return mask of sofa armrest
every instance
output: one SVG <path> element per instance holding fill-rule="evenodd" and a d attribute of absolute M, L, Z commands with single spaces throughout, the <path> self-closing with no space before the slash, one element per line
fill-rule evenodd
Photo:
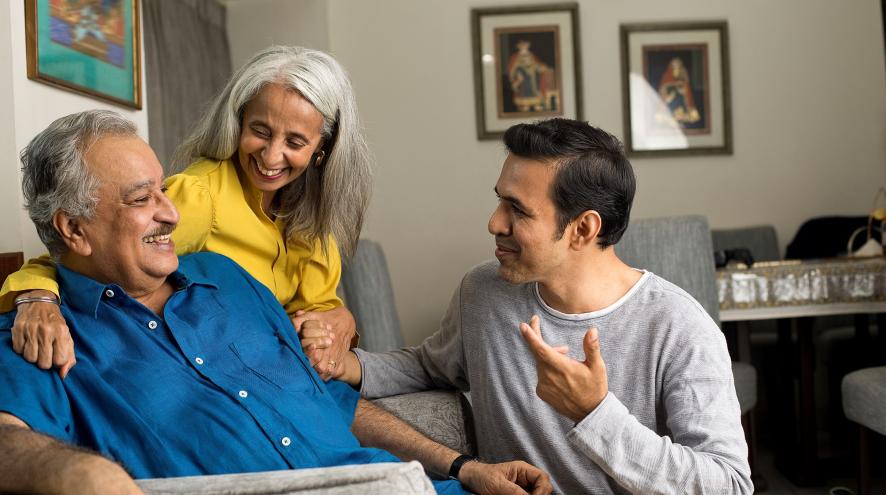
<path fill-rule="evenodd" d="M 149 495 L 172 495 L 183 494 L 206 495 L 282 495 L 287 494 L 310 495 L 340 495 L 435 494 L 435 489 L 417 461 L 406 463 L 381 463 L 321 468 L 189 477 L 136 480 L 137 484 Z"/>
<path fill-rule="evenodd" d="M 471 407 L 464 395 L 459 392 L 451 390 L 433 390 L 375 399 L 372 402 L 395 415 L 429 438 L 458 452 L 476 455 L 476 443 L 474 434 Z"/>

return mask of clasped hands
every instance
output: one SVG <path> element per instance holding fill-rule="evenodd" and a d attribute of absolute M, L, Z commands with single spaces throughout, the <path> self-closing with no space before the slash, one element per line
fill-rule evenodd
<path fill-rule="evenodd" d="M 356 323 L 353 316 L 349 310 L 343 306 L 326 311 L 315 311 L 307 312 L 299 309 L 291 319 L 300 338 L 302 347 L 311 364 L 323 380 L 339 379 L 345 370 L 344 362 L 345 356 L 350 348 L 351 341 L 356 333 Z"/>
<path fill-rule="evenodd" d="M 552 347 L 542 337 L 539 316 L 533 316 L 528 323 L 520 323 L 520 331 L 532 354 L 537 366 L 538 383 L 536 389 L 537 396 L 551 406 L 559 413 L 577 423 L 593 411 L 602 401 L 608 392 L 608 382 L 605 364 L 600 353 L 600 347 L 597 328 L 590 328 L 585 335 L 583 341 L 585 360 L 580 362 L 567 356 L 568 348 L 564 346 Z"/>

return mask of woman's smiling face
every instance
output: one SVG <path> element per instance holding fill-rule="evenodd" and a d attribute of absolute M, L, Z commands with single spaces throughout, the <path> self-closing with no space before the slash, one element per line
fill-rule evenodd
<path fill-rule="evenodd" d="M 323 116 L 313 105 L 299 94 L 278 84 L 268 84 L 245 107 L 241 123 L 241 131 L 237 154 L 238 161 L 249 180 L 256 188 L 266 193 L 263 204 L 268 205 L 275 192 L 298 178 L 310 164 L 312 155 L 320 149 L 322 138 Z"/>

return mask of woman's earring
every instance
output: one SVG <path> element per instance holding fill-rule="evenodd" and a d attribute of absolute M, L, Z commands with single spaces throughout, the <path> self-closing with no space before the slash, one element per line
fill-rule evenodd
<path fill-rule="evenodd" d="M 326 154 L 325 151 L 321 150 L 321 151 L 314 154 L 314 166 L 315 166 L 319 168 L 321 166 Z"/>

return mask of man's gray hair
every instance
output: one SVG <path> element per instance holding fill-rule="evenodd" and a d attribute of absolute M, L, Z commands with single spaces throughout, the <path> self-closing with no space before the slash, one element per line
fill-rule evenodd
<path fill-rule="evenodd" d="M 98 179 L 89 173 L 85 159 L 89 147 L 99 139 L 108 135 L 137 135 L 137 126 L 113 111 L 91 110 L 70 115 L 57 119 L 30 141 L 20 154 L 23 175 L 22 186 L 26 208 L 42 241 L 53 258 L 57 259 L 67 251 L 67 247 L 53 225 L 53 217 L 57 211 L 64 211 L 69 217 L 90 219 L 94 216 L 97 200 Z"/>
<path fill-rule="evenodd" d="M 192 133 L 177 150 L 173 161 L 175 170 L 180 171 L 196 159 L 203 158 L 222 160 L 233 158 L 237 151 L 241 129 L 241 121 L 246 105 L 268 84 L 278 84 L 298 93 L 313 105 L 323 117 L 322 138 L 326 157 L 321 167 L 309 166 L 299 178 L 278 191 L 274 204 L 276 215 L 285 219 L 285 238 L 312 242 L 318 238 L 325 248 L 327 237 L 331 234 L 346 255 L 355 251 L 371 189 L 371 170 L 369 153 L 360 126 L 354 94 L 346 72 L 334 58 L 323 52 L 300 47 L 272 46 L 261 51 L 236 72 L 199 121 Z"/>

